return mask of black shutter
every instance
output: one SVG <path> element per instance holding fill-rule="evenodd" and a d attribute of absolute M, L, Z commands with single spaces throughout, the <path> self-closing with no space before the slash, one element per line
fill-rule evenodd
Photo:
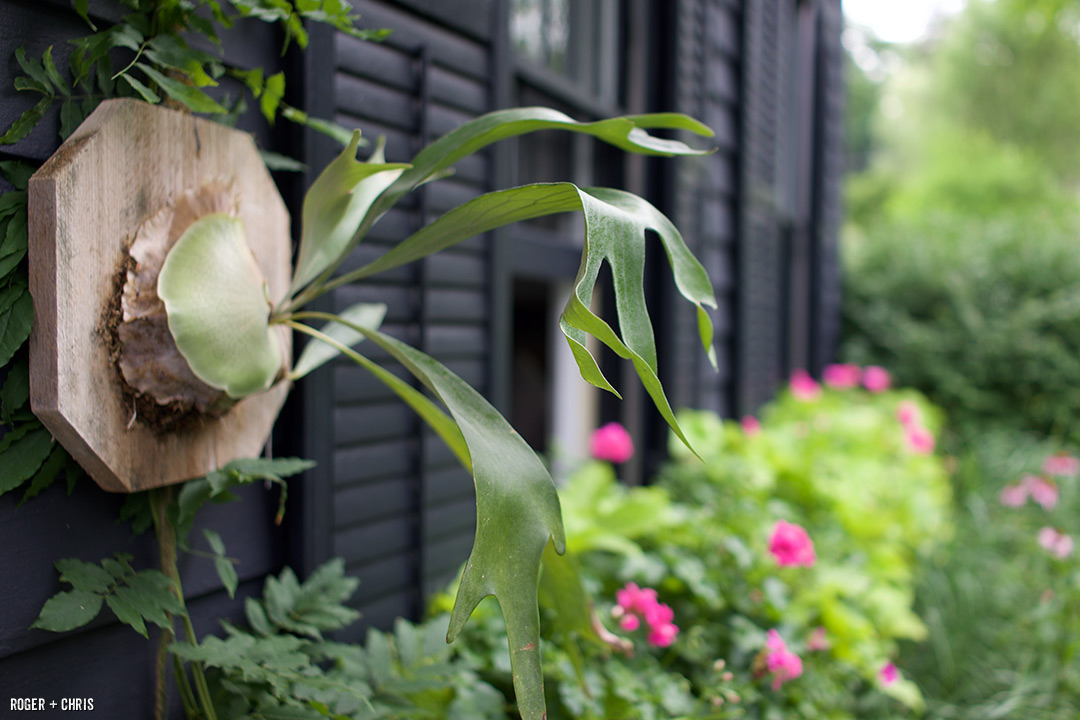
<path fill-rule="evenodd" d="M 365 624 L 388 626 L 396 615 L 420 616 L 424 597 L 449 581 L 467 556 L 476 522 L 472 478 L 410 409 L 365 370 L 342 360 L 304 382 L 305 444 L 320 465 L 306 480 L 302 557 L 308 569 L 330 557 L 344 557 L 349 572 L 362 579 L 353 603 L 365 614 Z M 365 26 L 394 28 L 385 43 L 362 42 L 341 34 L 322 34 L 317 51 L 309 54 L 308 94 L 311 113 L 329 115 L 344 126 L 361 128 L 368 139 L 387 136 L 387 161 L 408 161 L 423 145 L 489 109 L 489 46 L 475 15 L 490 16 L 483 3 L 471 3 L 471 21 L 460 30 L 418 15 L 412 9 L 438 15 L 453 10 L 419 2 L 404 8 L 388 3 L 357 2 Z M 473 239 L 425 260 L 334 292 L 326 305 L 338 311 L 360 301 L 389 303 L 384 330 L 434 356 L 483 393 L 487 390 L 488 303 L 489 257 L 483 239 Z M 489 189 L 488 159 L 483 154 L 458 163 L 454 177 L 421 188 L 381 219 L 346 264 L 347 269 L 371 260 L 439 214 Z M 311 143 L 312 167 L 322 168 L 337 151 L 318 140 Z M 358 349 L 404 377 L 403 370 L 376 348 L 362 346 Z"/>

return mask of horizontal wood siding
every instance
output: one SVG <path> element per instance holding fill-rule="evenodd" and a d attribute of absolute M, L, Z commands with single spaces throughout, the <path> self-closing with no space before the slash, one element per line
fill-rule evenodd
<path fill-rule="evenodd" d="M 362 580 L 353 602 L 365 619 L 352 633 L 362 633 L 364 624 L 387 626 L 395 615 L 419 616 L 426 594 L 446 584 L 467 556 L 476 519 L 471 478 L 437 437 L 426 431 L 412 411 L 366 371 L 348 362 L 337 362 L 315 386 L 306 387 L 308 425 L 328 431 L 331 442 L 320 455 L 321 479 L 332 488 L 314 501 L 326 504 L 327 527 L 307 527 L 308 534 L 328 534 L 313 562 L 332 556 L 344 557 L 349 571 Z M 365 43 L 340 34 L 332 37 L 332 76 L 325 79 L 320 90 L 331 95 L 328 109 L 339 123 L 361 128 L 368 139 L 385 135 L 387 161 L 408 161 L 422 146 L 488 109 L 488 49 L 484 38 L 436 24 L 400 5 L 382 2 L 356 4 L 367 26 L 395 29 L 386 43 Z M 434 257 L 336 291 L 329 303 L 339 311 L 357 302 L 386 302 L 390 306 L 383 330 L 435 356 L 481 392 L 486 392 L 488 332 L 488 254 L 483 239 L 469 240 Z M 380 220 L 346 264 L 345 270 L 369 262 L 441 213 L 488 190 L 489 171 L 486 154 L 462 160 L 452 177 L 425 186 Z M 360 350 L 404 378 L 401 367 L 376 348 L 361 346 Z"/>

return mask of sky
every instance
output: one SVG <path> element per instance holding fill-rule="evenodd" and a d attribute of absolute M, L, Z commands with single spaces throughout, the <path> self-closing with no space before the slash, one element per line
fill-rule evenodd
<path fill-rule="evenodd" d="M 960 11 L 966 0 L 842 0 L 844 13 L 849 23 L 869 27 L 877 37 L 888 42 L 905 43 L 916 41 L 922 38 L 927 31 L 930 21 L 935 15 Z"/>

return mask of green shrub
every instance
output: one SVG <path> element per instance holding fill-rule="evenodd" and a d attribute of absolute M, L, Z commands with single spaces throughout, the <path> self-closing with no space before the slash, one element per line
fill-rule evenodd
<path fill-rule="evenodd" d="M 1074 417 L 1080 402 L 1080 268 L 1080 253 L 1076 252 L 1076 232 L 1063 224 L 1037 222 L 1028 217 L 1008 216 L 985 219 L 943 213 L 916 224 L 880 226 L 870 237 L 845 248 L 844 355 L 853 362 L 880 364 L 890 369 L 902 385 L 918 388 L 946 410 L 951 420 L 961 425 L 992 422 L 1052 436 L 1080 439 Z"/>
<path fill-rule="evenodd" d="M 902 400 L 913 403 L 928 428 L 937 430 L 940 414 L 916 393 L 826 390 L 816 400 L 804 401 L 787 392 L 763 414 L 761 431 L 752 433 L 708 413 L 684 413 L 679 419 L 704 462 L 673 445 L 674 460 L 651 487 L 627 488 L 618 484 L 612 466 L 594 461 L 580 468 L 560 493 L 566 521 L 568 557 L 546 564 L 540 599 L 548 635 L 543 645 L 549 718 L 605 719 L 610 718 L 881 718 L 907 716 L 923 707 L 920 692 L 901 669 L 900 679 L 886 683 L 881 672 L 897 654 L 899 640 L 924 640 L 927 628 L 912 611 L 915 561 L 949 537 L 949 486 L 941 458 L 911 450 L 896 412 Z M 481 609 L 462 634 L 460 651 L 489 683 L 511 692 L 500 617 Z M 630 613 L 618 595 L 632 584 L 657 590 L 657 601 L 669 607 L 679 631 L 670 647 L 647 638 L 648 615 L 641 615 L 639 628 L 620 625 Z M 817 559 L 809 566 L 781 566 L 769 547 L 778 520 L 799 525 L 809 533 Z M 769 632 L 775 630 L 802 663 L 802 675 L 780 681 L 767 665 Z M 595 615 L 572 618 L 571 583 L 551 575 L 575 574 L 595 603 Z M 435 610 L 446 608 L 453 590 L 434 601 Z M 602 620 L 615 634 L 591 626 Z M 629 640 L 633 656 L 618 652 Z M 550 582 L 563 591 L 544 593 Z"/>

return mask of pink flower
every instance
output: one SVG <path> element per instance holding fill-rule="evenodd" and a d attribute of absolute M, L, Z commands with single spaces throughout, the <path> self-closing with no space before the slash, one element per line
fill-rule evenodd
<path fill-rule="evenodd" d="M 869 391 L 873 393 L 878 393 L 883 392 L 889 389 L 891 385 L 891 377 L 888 371 L 881 367 L 877 366 L 867 366 L 863 371 L 862 380 L 864 387 Z"/>
<path fill-rule="evenodd" d="M 791 374 L 790 385 L 790 389 L 793 396 L 797 399 L 803 401 L 811 401 L 815 400 L 819 397 L 821 392 L 819 384 L 803 369 L 797 369 Z"/>
<path fill-rule="evenodd" d="M 741 417 L 740 424 L 745 436 L 750 436 L 757 435 L 761 430 L 761 424 L 759 420 L 753 416 L 749 415 Z"/>
<path fill-rule="evenodd" d="M 800 526 L 779 519 L 773 526 L 769 542 L 769 551 L 780 566 L 812 566 L 816 560 L 814 546 L 806 531 Z"/>
<path fill-rule="evenodd" d="M 652 626 L 647 637 L 647 642 L 651 645 L 657 647 L 668 647 L 673 643 L 679 631 L 678 627 L 672 623 L 664 623 L 660 625 Z"/>
<path fill-rule="evenodd" d="M 862 372 L 859 366 L 852 364 L 830 364 L 824 368 L 822 377 L 825 384 L 836 389 L 850 389 L 858 386 Z"/>
<path fill-rule="evenodd" d="M 1066 453 L 1062 452 L 1049 457 L 1044 460 L 1042 468 L 1045 473 L 1058 476 L 1075 476 L 1080 474 L 1080 460 Z"/>
<path fill-rule="evenodd" d="M 824 651 L 830 649 L 830 644 L 826 637 L 826 631 L 824 627 L 819 626 L 812 632 L 807 644 L 808 651 Z"/>
<path fill-rule="evenodd" d="M 1046 510 L 1050 510 L 1055 507 L 1058 499 L 1058 488 L 1056 484 L 1051 481 L 1039 476 L 1031 475 L 1026 475 L 1021 482 L 1028 492 L 1033 500 Z"/>
<path fill-rule="evenodd" d="M 1044 527 L 1039 530 L 1037 537 L 1039 544 L 1045 549 L 1059 559 L 1063 559 L 1071 554 L 1074 548 L 1074 541 L 1070 536 L 1051 527 Z"/>
<path fill-rule="evenodd" d="M 916 426 L 920 426 L 922 422 L 922 414 L 918 405 L 914 402 L 910 400 L 905 400 L 900 402 L 897 408 L 896 415 L 902 426 L 906 427 Z"/>
<path fill-rule="evenodd" d="M 925 428 L 919 425 L 910 425 L 905 428 L 905 439 L 907 448 L 912 452 L 919 454 L 929 454 L 933 452 L 935 445 L 935 439 L 932 433 Z"/>
<path fill-rule="evenodd" d="M 625 462 L 633 456 L 634 450 L 632 439 L 624 427 L 618 423 L 613 422 L 599 428 L 593 432 L 590 441 L 590 453 L 595 459 L 618 463 Z"/>
<path fill-rule="evenodd" d="M 899 677 L 899 673 L 897 668 L 893 662 L 887 662 L 880 670 L 879 675 L 884 685 L 891 685 L 897 681 Z"/>
<path fill-rule="evenodd" d="M 779 690 L 783 683 L 801 676 L 803 669 L 801 659 L 789 650 L 783 640 L 775 629 L 769 629 L 766 647 L 767 651 L 766 660 L 766 669 L 773 675 L 772 690 Z"/>
<path fill-rule="evenodd" d="M 658 601 L 656 591 L 651 588 L 640 588 L 633 582 L 628 584 L 616 592 L 617 607 L 613 609 L 613 615 L 619 619 L 620 628 L 631 633 L 639 628 L 643 618 L 649 627 L 647 642 L 655 647 L 667 647 L 673 643 L 679 631 L 678 627 L 673 623 L 674 613 L 671 607 Z"/>
<path fill-rule="evenodd" d="M 1005 486 L 1002 490 L 999 496 L 1000 503 L 1004 506 L 1014 508 L 1023 506 L 1026 502 L 1028 497 L 1028 488 L 1022 481 L 1021 483 Z"/>

